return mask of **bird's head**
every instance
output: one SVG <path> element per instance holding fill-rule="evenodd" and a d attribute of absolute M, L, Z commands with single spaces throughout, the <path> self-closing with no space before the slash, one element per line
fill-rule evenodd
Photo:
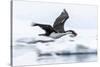
<path fill-rule="evenodd" d="M 46 34 L 39 34 L 39 36 L 46 36 Z"/>
<path fill-rule="evenodd" d="M 38 23 L 33 22 L 31 25 L 32 26 L 38 26 Z"/>

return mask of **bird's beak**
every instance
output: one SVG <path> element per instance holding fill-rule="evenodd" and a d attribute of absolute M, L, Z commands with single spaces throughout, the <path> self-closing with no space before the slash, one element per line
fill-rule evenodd
<path fill-rule="evenodd" d="M 32 23 L 31 26 L 34 26 L 34 23 Z"/>
<path fill-rule="evenodd" d="M 37 23 L 32 23 L 31 26 L 35 26 L 36 24 Z"/>
<path fill-rule="evenodd" d="M 39 36 L 45 36 L 45 34 L 39 34 Z"/>

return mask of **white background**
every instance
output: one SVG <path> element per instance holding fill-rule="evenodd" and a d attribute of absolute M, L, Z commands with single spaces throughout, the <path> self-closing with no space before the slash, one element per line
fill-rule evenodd
<path fill-rule="evenodd" d="M 0 67 L 11 67 L 9 66 L 10 58 L 10 0 L 0 0 Z M 33 1 L 42 1 L 55 2 L 70 3 L 81 4 L 85 4 L 98 5 L 98 29 L 100 29 L 100 25 L 99 27 L 100 24 L 99 21 L 100 23 L 100 18 L 99 20 L 100 16 L 100 12 L 99 14 L 100 10 L 100 0 L 30 0 Z M 81 67 L 79 66 L 83 67 L 81 66 L 85 67 L 89 67 L 87 66 L 92 67 L 99 67 L 100 65 L 100 60 L 99 62 L 100 59 L 98 54 L 98 62 L 93 62 L 83 63 L 79 63 L 65 64 L 50 65 L 42 65 L 37 67 L 52 67 L 50 66 L 55 67 Z M 98 50 L 98 52 L 100 48 L 99 45 L 100 42 L 98 42 L 98 48 L 99 46 Z M 100 32 L 100 31 L 98 31 L 98 35 Z M 35 67 L 37 66 L 33 66 L 31 67 Z M 99 34 L 98 37 L 100 37 Z"/>

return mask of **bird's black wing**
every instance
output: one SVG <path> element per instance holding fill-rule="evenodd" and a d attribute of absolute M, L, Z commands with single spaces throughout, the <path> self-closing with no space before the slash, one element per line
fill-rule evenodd
<path fill-rule="evenodd" d="M 46 33 L 44 34 L 48 36 L 53 32 L 56 32 L 52 27 L 51 25 L 41 24 L 36 23 L 36 24 L 31 25 L 34 26 L 38 26 L 44 30 L 45 30 Z"/>
<path fill-rule="evenodd" d="M 60 16 L 58 16 L 54 23 L 53 27 L 54 29 L 55 30 L 60 33 L 64 33 L 65 32 L 64 28 L 64 24 L 65 22 L 69 17 L 69 16 L 66 10 L 64 9 L 62 13 L 61 12 Z"/>

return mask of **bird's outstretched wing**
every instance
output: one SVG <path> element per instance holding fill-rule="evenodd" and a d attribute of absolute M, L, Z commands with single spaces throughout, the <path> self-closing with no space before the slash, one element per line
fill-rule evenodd
<path fill-rule="evenodd" d="M 54 23 L 53 27 L 54 29 L 55 30 L 60 33 L 64 33 L 65 32 L 64 28 L 64 24 L 65 22 L 69 17 L 69 16 L 66 10 L 64 9 L 62 13 L 61 12 L 60 16 L 58 16 Z"/>
<path fill-rule="evenodd" d="M 44 30 L 45 30 L 46 33 L 44 34 L 48 36 L 53 32 L 56 32 L 52 27 L 51 25 L 41 24 L 36 23 L 31 26 L 38 26 Z"/>

